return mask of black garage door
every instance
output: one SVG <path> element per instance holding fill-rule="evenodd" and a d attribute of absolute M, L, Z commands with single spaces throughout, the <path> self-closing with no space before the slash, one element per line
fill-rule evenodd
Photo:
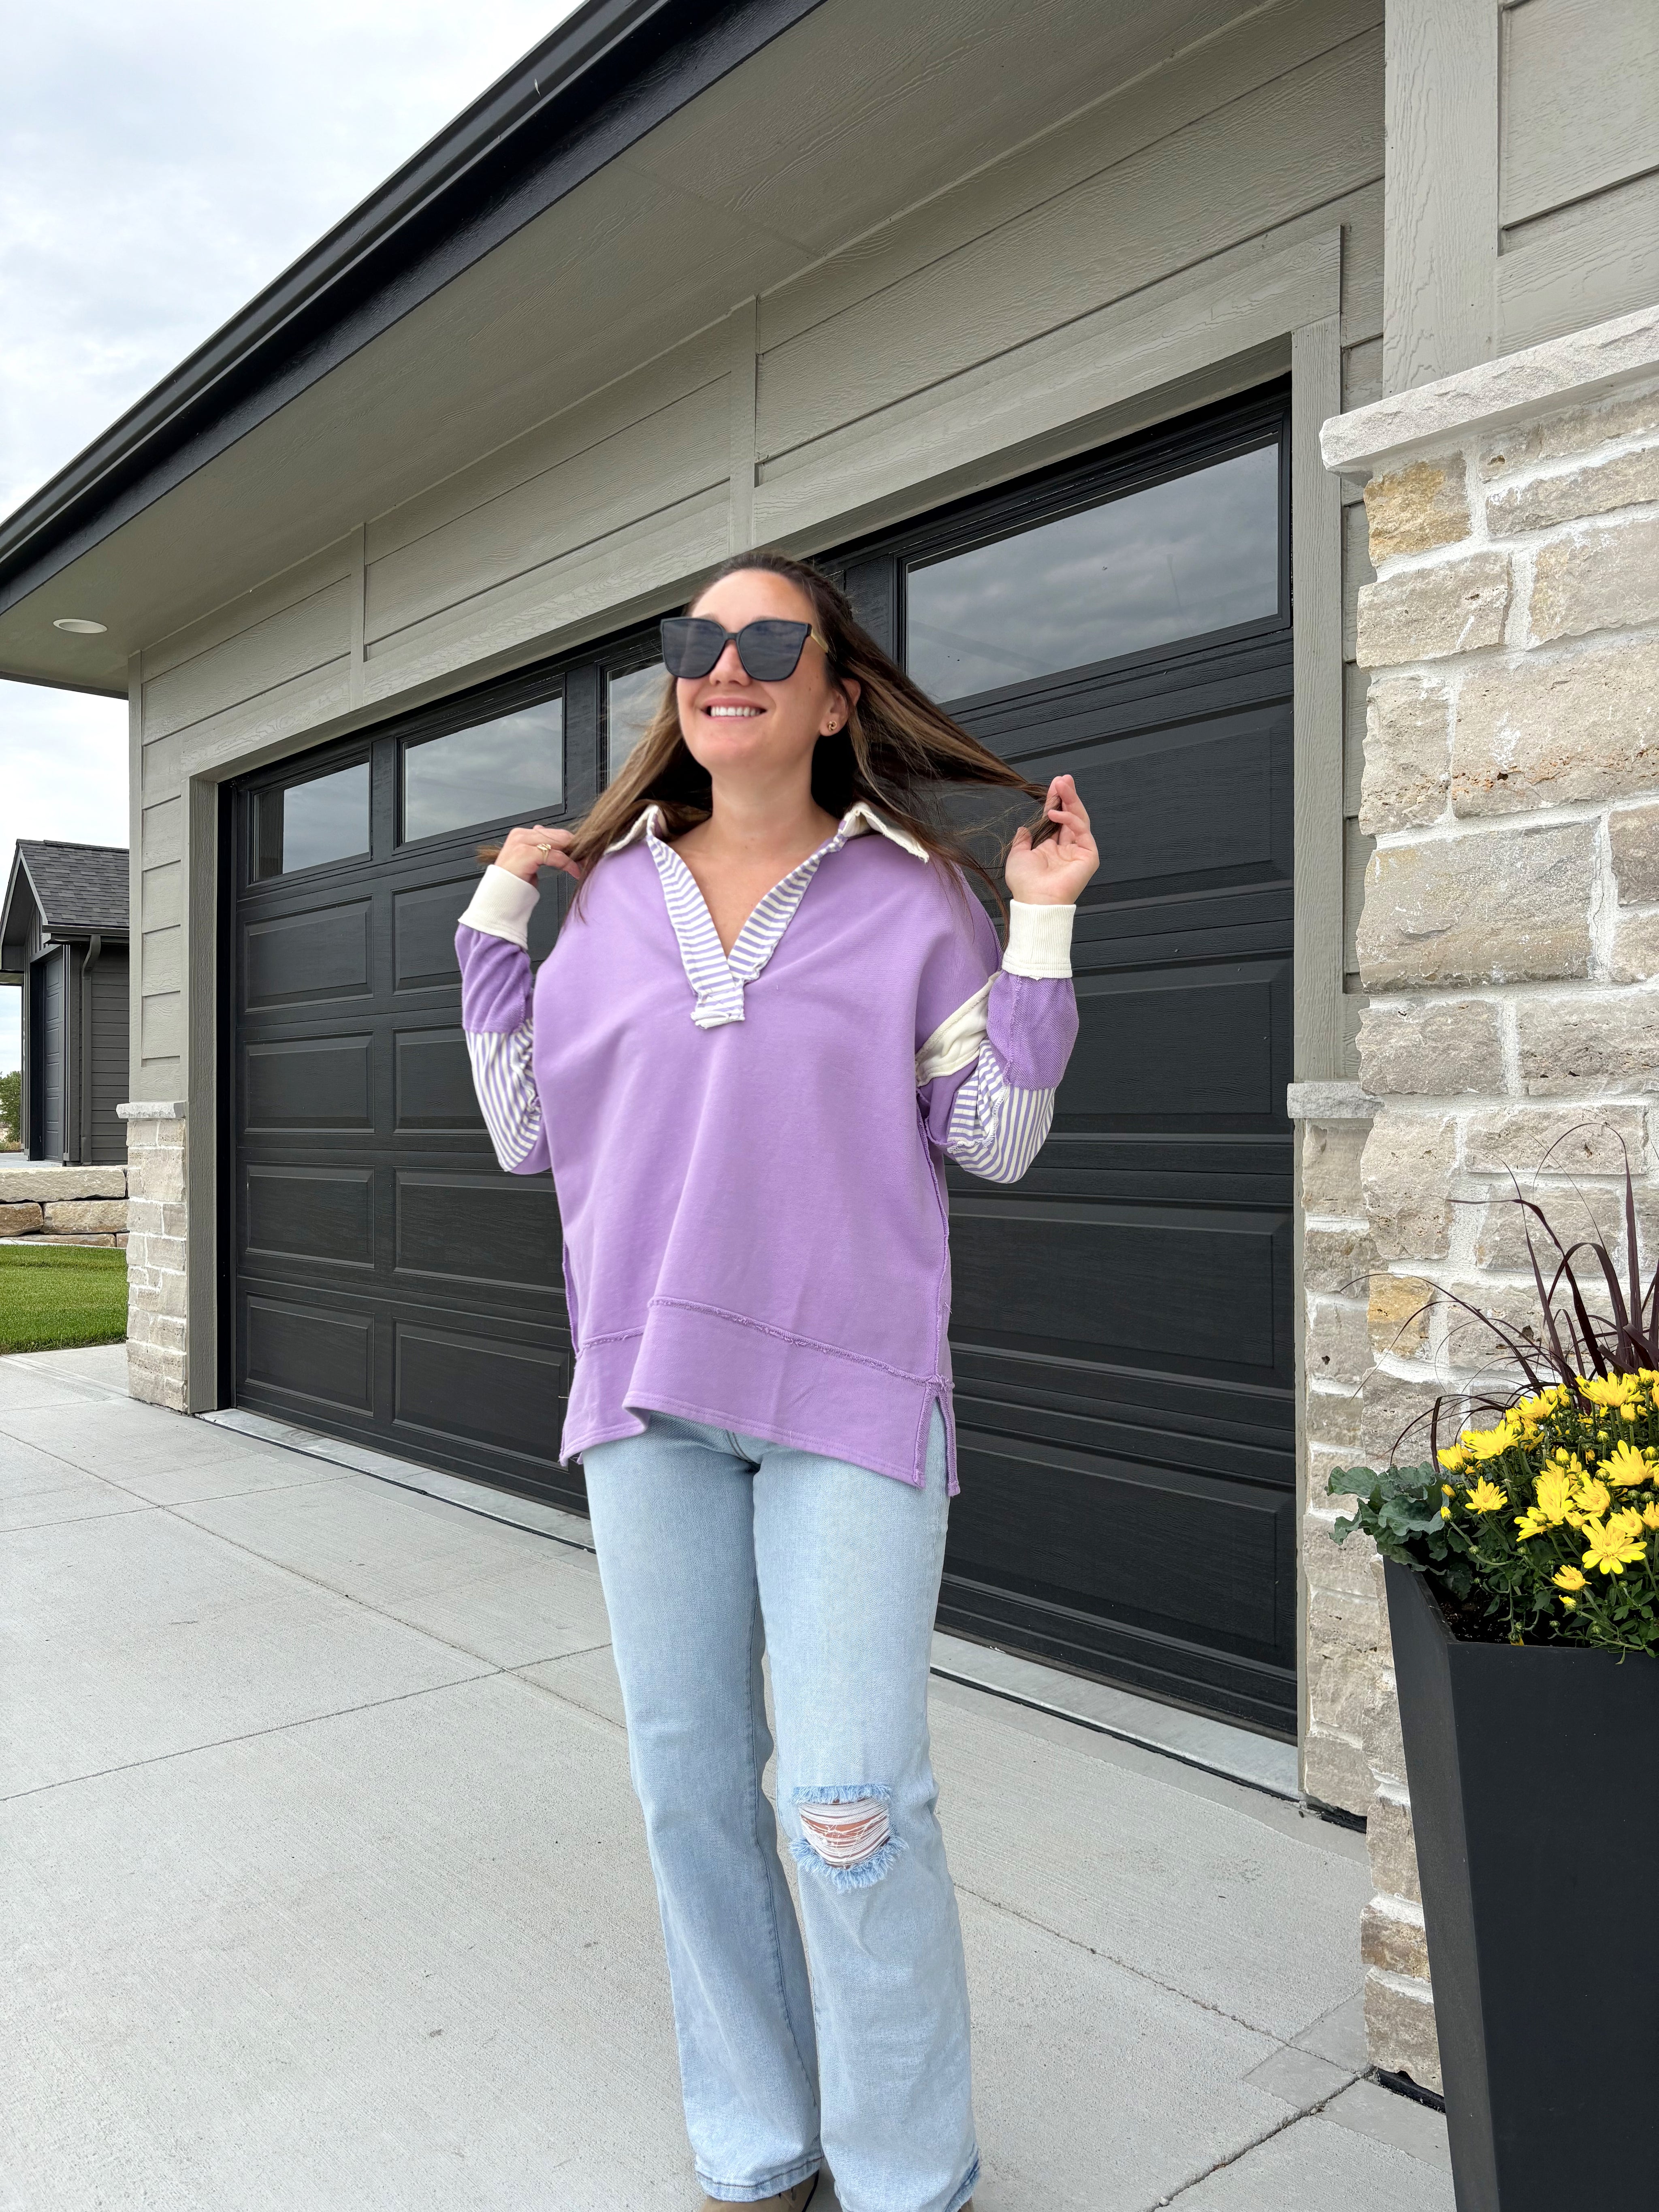
<path fill-rule="evenodd" d="M 951 1171 L 961 1498 L 954 1510 L 941 1618 L 946 1626 L 1287 1735 L 1295 1728 L 1290 1130 L 1283 1112 L 1291 1039 L 1291 629 L 1284 394 L 1272 392 L 942 514 L 835 559 L 868 623 L 965 723 L 1035 778 L 1072 770 L 1098 827 L 1104 865 L 1079 914 L 1075 956 L 1082 1031 L 1048 1148 L 1021 1184 L 1001 1190 Z M 575 817 L 632 739 L 660 678 L 649 636 L 640 635 L 250 781 L 235 795 L 235 1390 L 239 1401 L 578 1505 L 580 1474 L 555 1463 L 569 1364 L 551 1184 L 496 1171 L 471 1096 L 451 939 L 488 826 L 465 819 L 488 791 L 493 823 Z M 544 896 L 532 952 L 551 943 L 562 901 Z"/>

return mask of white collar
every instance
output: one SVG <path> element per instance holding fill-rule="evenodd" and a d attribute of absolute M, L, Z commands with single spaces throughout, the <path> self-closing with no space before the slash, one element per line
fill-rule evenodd
<path fill-rule="evenodd" d="M 836 845 L 871 830 L 883 835 L 902 849 L 926 863 L 931 858 L 925 847 L 906 831 L 882 817 L 866 801 L 855 801 L 842 818 L 829 844 Z M 607 855 L 625 848 L 643 838 L 659 838 L 662 821 L 659 807 L 653 802 L 645 808 L 625 833 L 606 848 Z"/>

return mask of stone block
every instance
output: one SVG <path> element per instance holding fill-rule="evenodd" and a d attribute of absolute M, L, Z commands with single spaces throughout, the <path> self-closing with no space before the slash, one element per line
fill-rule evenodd
<path fill-rule="evenodd" d="M 1370 1344 L 1376 1353 L 1409 1359 L 1423 1354 L 1428 1343 L 1430 1311 L 1435 1297 L 1435 1285 L 1419 1277 L 1377 1272 L 1370 1278 L 1366 1318 Z"/>
<path fill-rule="evenodd" d="M 1559 998 L 1528 998 L 1516 1007 L 1519 1067 L 1524 1091 L 1532 1097 L 1559 1096 L 1589 1088 L 1651 1092 L 1659 1090 L 1659 993 L 1632 992 L 1622 996 L 1575 995 Z"/>
<path fill-rule="evenodd" d="M 1358 597 L 1356 660 L 1364 667 L 1394 666 L 1495 647 L 1503 641 L 1513 583 L 1508 555 L 1489 552 L 1400 573 L 1364 587 Z"/>
<path fill-rule="evenodd" d="M 1641 1106 L 1614 1104 L 1585 1108 L 1506 1107 L 1471 1115 L 1463 1126 L 1464 1165 L 1473 1172 L 1530 1174 L 1542 1167 L 1553 1173 L 1595 1176 L 1622 1175 L 1627 1160 L 1638 1176 L 1644 1170 L 1647 1133 L 1645 1111 Z"/>
<path fill-rule="evenodd" d="M 1421 1905 L 1421 1898 L 1409 1796 L 1406 1791 L 1394 1784 L 1379 1785 L 1367 1812 L 1367 1834 L 1371 1875 L 1378 1891 Z"/>
<path fill-rule="evenodd" d="M 1367 697 L 1364 770 L 1359 817 L 1361 830 L 1370 836 L 1431 823 L 1444 811 L 1449 784 L 1451 713 L 1450 695 L 1442 688 L 1408 676 L 1373 679 Z"/>
<path fill-rule="evenodd" d="M 1350 1739 L 1328 1733 L 1311 1723 L 1303 1744 L 1303 1786 L 1308 1798 L 1316 1804 L 1336 1808 L 1362 1818 L 1366 1817 L 1373 1786 L 1362 1748 Z"/>
<path fill-rule="evenodd" d="M 1372 1540 L 1361 1531 L 1352 1531 L 1339 1544 L 1333 1533 L 1339 1514 L 1334 1500 L 1304 1513 L 1302 1526 L 1302 1553 L 1304 1574 L 1310 1591 L 1335 1591 L 1376 1604 L 1381 1601 L 1378 1556 Z"/>
<path fill-rule="evenodd" d="M 1442 1302 L 1445 1317 L 1445 1364 L 1450 1369 L 1487 1373 L 1507 1365 L 1500 1339 L 1486 1323 L 1496 1322 L 1534 1348 L 1547 1338 L 1537 1291 L 1530 1279 L 1511 1284 L 1483 1275 L 1458 1279 L 1445 1285 Z M 1555 1303 L 1559 1312 L 1564 1303 L 1559 1297 Z"/>
<path fill-rule="evenodd" d="M 129 1342 L 183 1353 L 185 1345 L 186 1324 L 183 1316 L 158 1311 L 135 1304 L 130 1311 L 128 1337 Z"/>
<path fill-rule="evenodd" d="M 1352 1742 L 1364 1758 L 1364 1747 L 1358 1732 L 1363 1728 L 1369 1706 L 1375 1695 L 1375 1680 L 1379 1662 L 1377 1654 L 1325 1646 L 1316 1642 L 1310 1632 L 1305 1661 L 1310 1725 L 1317 1725 L 1325 1735 L 1343 1737 Z M 1357 1761 L 1354 1774 L 1355 1794 L 1361 1793 Z"/>
<path fill-rule="evenodd" d="M 1650 793 L 1659 782 L 1659 639 L 1646 638 L 1560 659 L 1529 658 L 1514 665 L 1486 665 L 1470 672 L 1459 694 L 1452 749 L 1451 796 L 1455 813 L 1468 818 Z"/>
<path fill-rule="evenodd" d="M 1621 919 L 1617 925 L 1609 963 L 1610 980 L 1617 983 L 1642 982 L 1659 976 L 1659 914 L 1644 914 Z"/>
<path fill-rule="evenodd" d="M 1357 1393 L 1342 1401 L 1351 1409 L 1354 1437 L 1348 1443 L 1309 1442 L 1306 1447 L 1309 1498 L 1332 1513 L 1352 1511 L 1353 1500 L 1350 1492 L 1332 1492 L 1328 1485 L 1333 1475 L 1358 1462 L 1358 1434 L 1360 1401 Z"/>
<path fill-rule="evenodd" d="M 1456 1152 L 1456 1125 L 1449 1117 L 1389 1111 L 1374 1124 L 1362 1158 L 1362 1181 L 1371 1231 L 1380 1259 L 1431 1258 L 1443 1256 L 1448 1249 L 1451 1218 L 1449 1188 Z"/>
<path fill-rule="evenodd" d="M 161 1202 L 181 1201 L 185 1196 L 184 1154 L 178 1148 L 159 1147 L 134 1157 L 130 1163 L 130 1189 L 132 1198 Z"/>
<path fill-rule="evenodd" d="M 1361 1016 L 1358 1046 L 1363 1086 L 1372 1096 L 1455 1095 L 1501 1092 L 1505 1086 L 1501 1008 L 1491 1000 L 1462 1000 L 1419 1006 L 1383 1004 L 1369 1007 Z"/>
<path fill-rule="evenodd" d="M 187 1410 L 187 1385 L 185 1354 L 146 1344 L 128 1342 L 128 1379 L 130 1394 L 136 1399 L 182 1412 Z"/>
<path fill-rule="evenodd" d="M 1358 1389 L 1322 1388 L 1310 1380 L 1304 1401 L 1307 1431 L 1310 1443 L 1330 1446 L 1346 1455 L 1351 1464 L 1360 1445 L 1362 1401 Z"/>
<path fill-rule="evenodd" d="M 1615 809 L 1608 817 L 1608 836 L 1620 905 L 1659 904 L 1659 805 Z"/>
<path fill-rule="evenodd" d="M 45 1226 L 50 1231 L 80 1231 L 125 1230 L 128 1226 L 125 1200 L 49 1200 L 44 1206 Z"/>
<path fill-rule="evenodd" d="M 126 1195 L 126 1170 L 121 1167 L 79 1167 L 36 1162 L 0 1165 L 0 1202 L 117 1199 Z"/>
<path fill-rule="evenodd" d="M 1382 2071 L 1407 2075 L 1418 2086 L 1441 2093 L 1443 2084 L 1435 2021 L 1431 1985 L 1413 1977 L 1393 1975 L 1380 1968 L 1368 1968 L 1364 1987 L 1364 2011 L 1368 2055 L 1373 2066 Z"/>
<path fill-rule="evenodd" d="M 1363 1910 L 1361 1925 L 1361 1956 L 1363 1964 L 1395 1974 L 1426 1982 L 1430 1975 L 1425 1929 L 1420 1905 L 1394 1896 L 1378 1895 Z"/>
<path fill-rule="evenodd" d="M 1587 1238 L 1601 1238 L 1617 1260 L 1623 1255 L 1626 1237 L 1625 1194 L 1622 1183 L 1582 1182 L 1571 1185 L 1542 1183 L 1528 1179 L 1521 1186 L 1524 1200 L 1537 1206 L 1564 1247 Z M 1530 1272 L 1526 1231 L 1530 1229 L 1547 1280 L 1552 1256 L 1559 1259 L 1536 1218 L 1512 1196 L 1496 1196 L 1480 1212 L 1474 1253 L 1479 1265 L 1501 1272 Z M 1650 1185 L 1638 1182 L 1635 1189 L 1638 1242 L 1646 1255 L 1659 1253 L 1659 1195 Z"/>
<path fill-rule="evenodd" d="M 1531 636 L 1537 642 L 1586 635 L 1596 631 L 1632 628 L 1659 619 L 1659 518 L 1645 517 L 1577 532 L 1571 538 L 1540 547 L 1536 556 L 1528 620 Z"/>
<path fill-rule="evenodd" d="M 1304 1243 L 1304 1285 L 1308 1292 L 1352 1297 L 1365 1297 L 1369 1274 L 1376 1261 L 1375 1249 L 1368 1234 L 1356 1224 L 1335 1226 L 1313 1224 L 1305 1230 Z"/>
<path fill-rule="evenodd" d="M 1593 823 L 1577 822 L 1554 827 L 1499 831 L 1378 850 L 1369 865 L 1358 945 L 1362 979 L 1373 988 L 1555 979 L 1588 975 L 1590 952 L 1589 902 L 1595 872 Z"/>
<path fill-rule="evenodd" d="M 1430 1415 L 1442 1389 L 1433 1377 L 1409 1378 L 1374 1368 L 1365 1384 L 1360 1411 L 1360 1462 L 1376 1469 L 1395 1463 L 1404 1466 L 1419 1465 L 1429 1458 L 1431 1447 Z M 1441 1412 L 1441 1434 L 1448 1437 L 1455 1434 L 1462 1420 L 1462 1402 L 1449 1398 Z"/>
<path fill-rule="evenodd" d="M 1302 1139 L 1302 1185 L 1304 1208 L 1309 1213 L 1363 1219 L 1364 1206 L 1360 1181 L 1359 1164 L 1370 1122 L 1305 1123 Z"/>
<path fill-rule="evenodd" d="M 112 1247 L 115 1242 L 114 1232 L 83 1231 L 56 1232 L 46 1231 L 28 1241 L 45 1245 Z"/>
<path fill-rule="evenodd" d="M 1502 537 L 1542 530 L 1659 500 L 1659 445 L 1634 449 L 1571 471 L 1528 478 L 1491 493 L 1485 501 L 1488 533 Z"/>
<path fill-rule="evenodd" d="M 162 1235 L 164 1210 L 161 1200 L 135 1196 L 127 1204 L 127 1225 L 131 1233 L 136 1237 L 146 1237 Z"/>
<path fill-rule="evenodd" d="M 1404 1787 L 1407 1775 L 1396 1689 L 1390 1656 L 1379 1663 L 1359 1731 L 1373 1777 L 1379 1782 L 1391 1782 Z"/>
<path fill-rule="evenodd" d="M 1607 404 L 1573 407 L 1534 422 L 1511 425 L 1493 435 L 1483 450 L 1479 468 L 1485 480 L 1549 460 L 1568 458 L 1614 441 L 1659 432 L 1659 389 L 1620 396 Z"/>
<path fill-rule="evenodd" d="M 1364 492 L 1371 560 L 1377 564 L 1391 557 L 1425 551 L 1456 542 L 1469 535 L 1471 519 L 1462 454 L 1457 453 L 1419 461 L 1370 482 Z"/>
<path fill-rule="evenodd" d="M 1370 1345 L 1367 1332 L 1365 1306 L 1356 1302 L 1329 1299 L 1310 1300 L 1304 1344 L 1304 1360 L 1309 1376 L 1358 1386 L 1371 1366 Z"/>
<path fill-rule="evenodd" d="M 43 1211 L 40 1204 L 33 1202 L 0 1203 L 0 1237 L 9 1238 L 32 1234 L 43 1227 Z"/>

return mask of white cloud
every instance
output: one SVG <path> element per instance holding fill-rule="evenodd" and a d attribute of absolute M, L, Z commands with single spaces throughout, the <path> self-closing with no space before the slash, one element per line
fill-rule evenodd
<path fill-rule="evenodd" d="M 574 0 L 492 0 L 466 9 L 434 0 L 149 0 L 139 9 L 114 0 L 63 0 L 7 14 L 0 163 L 0 514 L 12 511 L 571 11 Z M 125 843 L 125 707 L 105 701 L 0 683 L 0 866 L 9 870 L 16 836 Z M 0 989 L 0 1071 L 17 1065 L 17 993 Z"/>

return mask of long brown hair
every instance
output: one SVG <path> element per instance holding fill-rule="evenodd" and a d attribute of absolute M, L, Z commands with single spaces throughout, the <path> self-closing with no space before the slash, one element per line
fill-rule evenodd
<path fill-rule="evenodd" d="M 831 681 L 855 679 L 861 689 L 843 729 L 818 739 L 812 759 L 811 789 L 815 802 L 838 820 L 860 799 L 952 869 L 979 878 L 1003 913 L 1001 890 L 989 868 L 936 813 L 933 800 L 940 786 L 980 786 L 1019 792 L 1041 804 L 1047 787 L 1032 783 L 942 712 L 860 626 L 843 591 L 815 565 L 769 548 L 732 558 L 708 579 L 685 610 L 690 614 L 713 585 L 729 574 L 760 570 L 783 577 L 811 605 L 818 633 L 827 642 Z M 576 827 L 568 852 L 587 875 L 649 804 L 659 805 L 669 840 L 708 817 L 713 809 L 710 778 L 684 742 L 674 679 L 670 678 L 660 705 L 621 769 Z M 1035 843 L 1056 834 L 1055 825 L 1042 812 L 1029 823 Z M 480 860 L 493 860 L 498 848 L 479 848 Z"/>

